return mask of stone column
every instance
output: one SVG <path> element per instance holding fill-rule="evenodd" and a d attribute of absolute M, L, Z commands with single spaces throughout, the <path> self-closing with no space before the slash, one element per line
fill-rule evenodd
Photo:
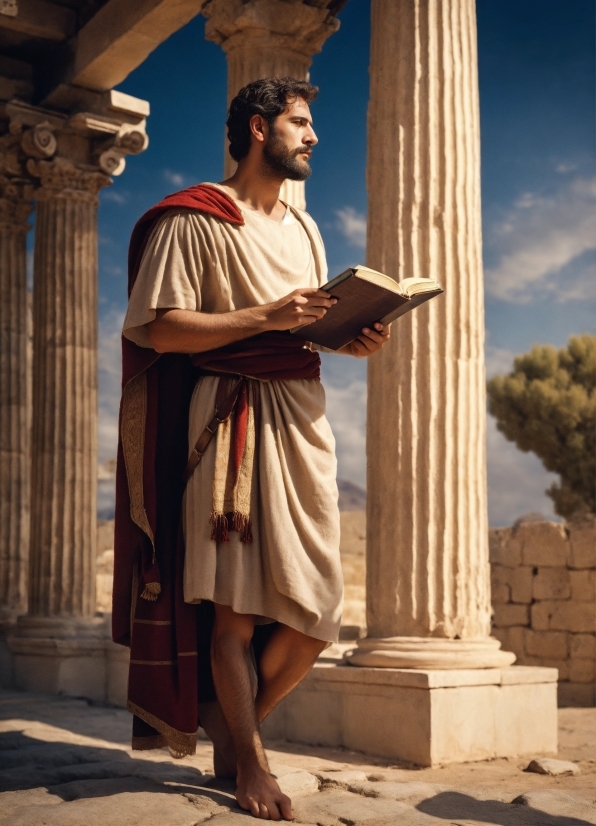
<path fill-rule="evenodd" d="M 474 0 L 392 0 L 372 0 L 371 92 L 368 127 L 368 210 L 367 265 L 399 280 L 412 276 L 434 277 L 444 286 L 445 294 L 396 322 L 389 345 L 369 361 L 367 447 L 367 638 L 361 641 L 349 661 L 354 665 L 431 669 L 478 668 L 510 665 L 515 655 L 499 651 L 499 641 L 490 638 L 490 598 L 486 488 L 483 276 L 481 254 L 479 124 L 475 8 Z"/>
<path fill-rule="evenodd" d="M 0 619 L 11 620 L 27 609 L 27 578 L 29 527 L 29 384 L 28 355 L 29 335 L 26 248 L 26 239 L 30 224 L 26 221 L 33 208 L 32 197 L 32 185 L 24 178 L 5 178 L 0 185 L 0 470 Z"/>
<path fill-rule="evenodd" d="M 259 78 L 288 76 L 308 80 L 313 54 L 320 52 L 326 39 L 339 28 L 339 21 L 326 9 L 302 2 L 287 2 L 283 0 L 212 0 L 205 8 L 203 12 L 208 19 L 205 30 L 207 39 L 221 45 L 226 53 L 228 64 L 228 104 L 244 85 Z M 299 208 L 305 209 L 305 182 L 286 181 L 282 188 L 281 199 Z M 225 140 L 225 177 L 232 175 L 236 164 L 229 155 Z"/>
<path fill-rule="evenodd" d="M 64 633 L 80 636 L 95 634 L 102 621 L 94 621 L 95 595 L 97 438 L 97 193 L 110 179 L 95 167 L 78 165 L 58 157 L 51 161 L 29 161 L 29 172 L 40 180 L 41 187 L 36 191 L 37 211 L 34 272 L 33 406 L 29 615 L 20 622 L 21 633 L 50 636 Z"/>

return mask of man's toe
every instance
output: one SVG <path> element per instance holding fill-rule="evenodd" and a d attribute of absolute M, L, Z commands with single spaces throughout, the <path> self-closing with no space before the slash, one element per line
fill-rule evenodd
<path fill-rule="evenodd" d="M 291 802 L 290 798 L 285 795 L 282 795 L 278 803 L 279 808 L 282 816 L 285 820 L 292 820 L 294 819 Z"/>

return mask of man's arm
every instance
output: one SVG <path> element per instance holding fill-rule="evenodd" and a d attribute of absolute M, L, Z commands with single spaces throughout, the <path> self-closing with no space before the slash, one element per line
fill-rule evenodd
<path fill-rule="evenodd" d="M 246 309 L 222 313 L 208 313 L 179 309 L 158 309 L 155 319 L 147 325 L 148 336 L 152 347 L 158 352 L 197 353 L 215 349 L 262 332 L 275 330 L 282 331 L 309 324 L 323 317 L 327 310 L 337 301 L 324 291 L 316 288 L 297 289 L 276 302 Z"/>

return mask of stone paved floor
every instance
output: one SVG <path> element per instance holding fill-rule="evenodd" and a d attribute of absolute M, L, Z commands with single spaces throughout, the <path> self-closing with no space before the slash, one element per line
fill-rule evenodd
<path fill-rule="evenodd" d="M 0 826 L 192 826 L 209 821 L 209 826 L 247 826 L 252 821 L 236 807 L 230 784 L 213 780 L 210 746 L 201 740 L 195 757 L 174 762 L 165 750 L 133 754 L 129 749 L 130 717 L 125 710 L 90 705 L 86 701 L 0 691 Z M 419 769 L 397 766 L 353 752 L 278 743 L 269 744 L 272 769 L 293 799 L 296 823 L 323 826 L 420 826 L 492 824 L 503 826 L 583 826 L 596 823 L 596 709 L 561 709 L 560 714 L 560 758 L 575 761 L 581 768 L 580 776 L 550 777 L 522 772 L 529 760 L 500 760 L 431 769 Z"/>

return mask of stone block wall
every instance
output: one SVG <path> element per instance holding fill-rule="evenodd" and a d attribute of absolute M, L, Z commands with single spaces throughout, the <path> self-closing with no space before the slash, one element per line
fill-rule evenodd
<path fill-rule="evenodd" d="M 559 705 L 596 706 L 596 523 L 592 518 L 565 525 L 549 522 L 523 522 L 511 528 L 491 529 L 490 534 L 490 549 L 493 619 L 493 635 L 501 641 L 504 649 L 512 651 L 517 655 L 517 664 L 556 667 L 559 671 Z"/>

